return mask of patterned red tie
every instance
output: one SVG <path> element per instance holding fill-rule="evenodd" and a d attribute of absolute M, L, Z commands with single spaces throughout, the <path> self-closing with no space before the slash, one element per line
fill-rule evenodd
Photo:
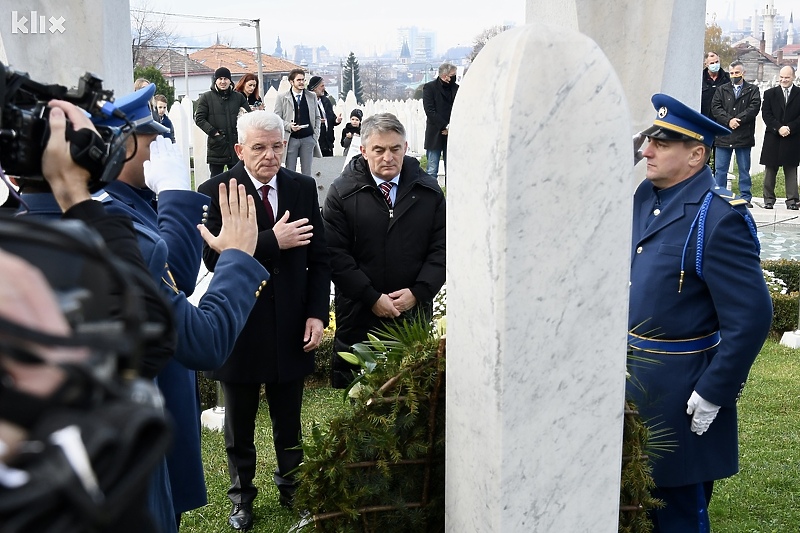
<path fill-rule="evenodd" d="M 275 222 L 273 209 L 268 196 L 271 185 L 264 185 L 261 187 L 262 197 L 262 201 L 268 215 L 268 223 L 269 227 L 273 227 Z"/>
<path fill-rule="evenodd" d="M 389 208 L 393 207 L 390 195 L 390 192 L 394 184 L 395 183 L 383 181 L 385 182 L 380 183 L 379 186 L 387 204 Z"/>

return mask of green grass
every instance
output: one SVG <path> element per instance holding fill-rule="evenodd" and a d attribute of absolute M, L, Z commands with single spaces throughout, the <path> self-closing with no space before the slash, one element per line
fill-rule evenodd
<path fill-rule="evenodd" d="M 784 533 L 797 530 L 800 522 L 800 398 L 798 387 L 800 380 L 800 352 L 780 346 L 775 340 L 769 340 L 756 361 L 739 405 L 740 425 L 740 472 L 737 476 L 717 482 L 710 510 L 713 533 Z M 229 482 L 222 433 L 203 430 L 202 441 L 209 498 L 209 506 L 184 514 L 181 533 L 228 533 L 227 518 L 230 507 L 226 494 Z M 295 515 L 278 505 L 278 495 L 271 478 L 275 463 L 269 419 L 265 404 L 259 412 L 257 423 L 257 442 L 258 458 L 256 482 L 260 492 L 255 504 L 256 520 L 253 533 L 285 533 L 296 521 Z M 304 432 L 308 432 L 313 421 L 323 422 L 349 406 L 342 401 L 341 391 L 325 388 L 314 388 L 305 390 L 303 418 Z"/>
<path fill-rule="evenodd" d="M 752 370 L 739 406 L 740 430 L 740 474 L 717 483 L 709 512 L 714 533 L 780 533 L 798 530 L 800 522 L 800 422 L 797 415 L 800 409 L 797 385 L 800 381 L 800 353 L 770 340 L 763 349 Z"/>
<path fill-rule="evenodd" d="M 231 505 L 226 495 L 229 485 L 229 480 L 223 434 L 219 432 L 203 429 L 201 440 L 209 502 L 208 506 L 183 514 L 180 533 L 228 533 L 233 530 L 226 524 Z M 262 403 L 256 422 L 256 438 L 257 460 L 255 485 L 260 489 L 254 504 L 255 524 L 252 533 L 285 533 L 298 519 L 296 514 L 278 505 L 278 492 L 273 482 L 273 474 L 275 467 L 275 458 L 270 420 L 266 403 Z M 342 391 L 329 388 L 305 388 L 302 418 L 304 434 L 310 433 L 311 423 L 325 421 L 350 406 L 342 401 Z"/>

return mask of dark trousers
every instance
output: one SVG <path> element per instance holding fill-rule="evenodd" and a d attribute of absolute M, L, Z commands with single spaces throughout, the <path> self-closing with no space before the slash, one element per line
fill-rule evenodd
<path fill-rule="evenodd" d="M 232 165 L 226 164 L 213 164 L 209 163 L 210 174 L 210 178 L 214 178 L 213 177 L 223 173 L 227 167 L 229 171 Z"/>
<path fill-rule="evenodd" d="M 800 201 L 800 197 L 798 193 L 797 166 L 783 166 L 785 176 L 786 202 L 787 206 L 796 204 Z M 775 191 L 775 186 L 778 167 L 765 166 L 765 172 L 763 184 L 763 192 L 765 205 L 772 205 L 776 202 Z"/>
<path fill-rule="evenodd" d="M 252 503 L 257 494 L 257 489 L 253 483 L 256 465 L 256 452 L 254 440 L 256 414 L 258 410 L 261 383 L 232 383 L 222 382 L 225 401 L 225 414 L 224 435 L 231 486 L 228 491 L 228 496 L 233 503 Z M 303 461 L 303 452 L 299 449 L 291 449 L 300 445 L 301 425 L 300 418 L 301 412 L 304 380 L 302 378 L 291 382 L 272 384 L 265 384 L 265 389 L 273 431 L 273 439 L 277 460 L 277 468 L 274 473 L 274 480 L 282 497 L 292 501 L 296 487 L 294 476 L 289 474 Z"/>
<path fill-rule="evenodd" d="M 652 491 L 653 497 L 660 499 L 665 503 L 665 507 L 649 512 L 654 526 L 653 533 L 710 533 L 710 524 L 708 514 L 708 506 L 711 500 L 714 481 L 678 487 L 657 488 Z"/>

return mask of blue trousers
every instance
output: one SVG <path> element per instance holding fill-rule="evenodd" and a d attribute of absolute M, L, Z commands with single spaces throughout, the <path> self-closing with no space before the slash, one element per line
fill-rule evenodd
<path fill-rule="evenodd" d="M 665 503 L 664 508 L 652 510 L 650 516 L 654 526 L 653 533 L 710 533 L 710 523 L 708 515 L 708 506 L 711 500 L 713 489 L 713 481 L 678 487 L 657 488 L 652 491 L 652 495 Z"/>
<path fill-rule="evenodd" d="M 716 185 L 723 188 L 727 187 L 727 175 L 732 157 L 733 152 L 735 151 L 739 175 L 739 182 L 740 196 L 749 202 L 752 198 L 750 169 L 751 165 L 751 147 L 737 148 L 728 148 L 717 146 L 715 149 L 715 174 L 714 174 Z"/>

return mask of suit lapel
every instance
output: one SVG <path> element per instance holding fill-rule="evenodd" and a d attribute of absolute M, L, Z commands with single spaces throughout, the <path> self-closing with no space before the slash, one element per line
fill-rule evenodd
<path fill-rule="evenodd" d="M 278 207 L 276 217 L 276 221 L 280 219 L 287 210 L 290 212 L 290 220 L 295 220 L 298 215 L 294 209 L 299 194 L 300 186 L 283 168 L 277 173 L 278 187 Z"/>

